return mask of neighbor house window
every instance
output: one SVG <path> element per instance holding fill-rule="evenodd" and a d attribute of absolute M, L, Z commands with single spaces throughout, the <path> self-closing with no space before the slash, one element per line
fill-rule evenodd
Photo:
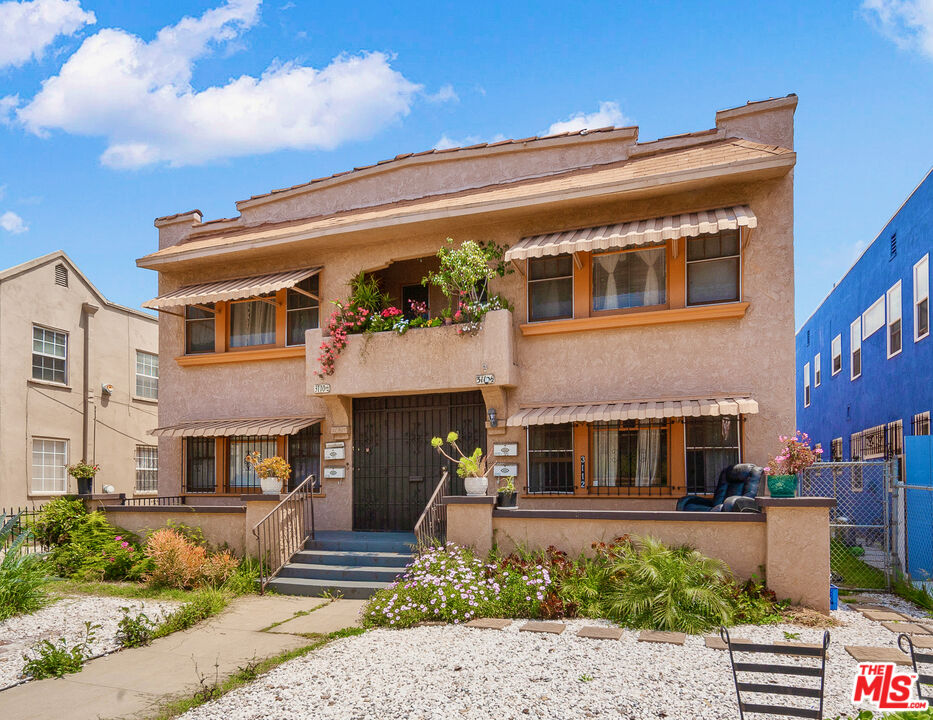
<path fill-rule="evenodd" d="M 66 366 L 67 362 L 67 333 L 61 332 L 34 325 L 33 330 L 32 363 L 32 375 L 33 379 L 65 384 L 67 380 Z"/>
<path fill-rule="evenodd" d="M 186 493 L 214 493 L 216 485 L 216 443 L 214 437 L 190 437 L 185 439 L 185 467 Z"/>
<path fill-rule="evenodd" d="M 738 301 L 740 297 L 740 237 L 737 229 L 688 239 L 686 246 L 687 304 L 692 305 Z"/>
<path fill-rule="evenodd" d="M 185 317 L 185 354 L 211 353 L 215 351 L 215 322 L 214 305 L 207 306 L 187 306 Z"/>
<path fill-rule="evenodd" d="M 158 380 L 159 374 L 158 355 L 152 353 L 141 351 L 136 351 L 136 396 L 141 398 L 154 399 L 158 399 Z"/>
<path fill-rule="evenodd" d="M 921 413 L 915 414 L 912 419 L 912 435 L 919 436 L 927 436 L 931 434 L 931 413 L 929 411 Z"/>
<path fill-rule="evenodd" d="M 32 442 L 32 473 L 31 490 L 35 493 L 67 493 L 68 440 L 59 439 L 34 438 Z"/>
<path fill-rule="evenodd" d="M 620 422 L 599 422 L 591 424 L 590 481 L 591 490 L 597 493 L 602 489 L 617 488 L 665 487 L 668 483 L 668 431 L 666 423 L 646 421 L 624 421 Z"/>
<path fill-rule="evenodd" d="M 899 281 L 887 291 L 887 357 L 889 358 L 901 352 L 902 346 L 902 309 L 901 282 Z"/>
<path fill-rule="evenodd" d="M 137 445 L 135 458 L 136 468 L 136 474 L 135 491 L 141 493 L 153 493 L 158 491 L 158 446 Z"/>
<path fill-rule="evenodd" d="M 863 313 L 862 318 L 863 322 L 862 335 L 864 341 L 885 324 L 885 297 L 881 296 Z"/>
<path fill-rule="evenodd" d="M 914 318 L 914 336 L 915 342 L 929 335 L 930 312 L 929 303 L 929 253 L 914 265 L 913 272 L 913 296 Z"/>
<path fill-rule="evenodd" d="M 863 453 L 864 433 L 860 432 L 850 435 L 850 457 L 852 462 L 859 463 L 863 458 Z M 850 468 L 850 487 L 852 492 L 862 492 L 864 487 L 864 482 L 862 469 L 862 465 L 855 465 Z"/>
<path fill-rule="evenodd" d="M 275 437 L 269 436 L 238 436 L 229 438 L 228 443 L 228 467 L 227 492 L 235 492 L 247 489 L 251 490 L 260 488 L 259 479 L 253 467 L 247 460 L 247 456 L 253 452 L 258 452 L 262 458 L 277 456 L 277 442 Z"/>
<path fill-rule="evenodd" d="M 643 249 L 592 254 L 592 292 L 593 312 L 609 311 L 664 304 L 666 300 L 666 246 Z"/>
<path fill-rule="evenodd" d="M 532 426 L 528 428 L 528 473 L 527 492 L 532 493 L 572 493 L 574 489 L 573 456 L 573 425 L 565 424 Z"/>
<path fill-rule="evenodd" d="M 841 335 L 836 335 L 831 342 L 831 366 L 832 364 L 831 374 L 835 375 L 841 371 L 842 366 Z"/>
<path fill-rule="evenodd" d="M 861 316 L 850 324 L 850 377 L 853 381 L 861 375 Z"/>
<path fill-rule="evenodd" d="M 817 353 L 814 358 L 814 387 L 819 387 L 821 383 L 821 354 Z"/>
<path fill-rule="evenodd" d="M 276 306 L 273 298 L 263 298 L 240 301 L 233 301 L 229 303 L 230 324 L 229 343 L 231 348 L 255 346 L 273 345 L 276 341 Z"/>
<path fill-rule="evenodd" d="M 737 417 L 724 416 L 720 417 L 685 418 L 686 464 L 687 493 L 714 493 L 721 470 L 740 462 L 739 429 L 739 422 Z"/>
<path fill-rule="evenodd" d="M 320 423 L 316 423 L 287 438 L 287 459 L 292 469 L 292 475 L 289 481 L 289 490 L 293 489 L 310 475 L 315 475 L 314 491 L 319 492 L 321 487 L 320 464 L 320 452 L 321 436 Z"/>
<path fill-rule="evenodd" d="M 903 453 L 903 423 L 901 419 L 887 424 L 885 438 L 885 459 L 891 459 Z"/>
<path fill-rule="evenodd" d="M 842 437 L 831 440 L 831 456 L 830 458 L 832 462 L 841 462 L 843 457 L 842 442 Z"/>
<path fill-rule="evenodd" d="M 804 406 L 807 407 L 810 405 L 811 390 L 810 381 L 810 363 L 805 363 L 803 372 Z"/>
<path fill-rule="evenodd" d="M 571 255 L 560 255 L 551 257 L 536 258 L 528 260 L 528 287 L 529 321 L 536 321 L 569 318 L 573 317 L 573 261 Z"/>
<path fill-rule="evenodd" d="M 319 275 L 313 275 L 287 291 L 286 309 L 287 345 L 303 345 L 305 341 L 305 331 L 319 327 Z"/>

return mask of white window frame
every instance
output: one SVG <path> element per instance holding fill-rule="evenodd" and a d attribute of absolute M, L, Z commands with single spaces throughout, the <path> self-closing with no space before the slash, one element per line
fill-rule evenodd
<path fill-rule="evenodd" d="M 157 353 L 136 349 L 135 376 L 135 398 L 146 400 L 158 400 L 159 356 Z M 154 367 L 155 373 L 154 375 L 144 372 L 140 372 L 141 365 L 140 362 L 141 356 L 147 356 L 155 359 L 155 363 Z M 155 381 L 155 389 L 154 394 L 148 394 L 141 392 L 140 381 L 141 378 Z M 142 370 L 151 370 L 152 366 L 144 366 Z"/>
<path fill-rule="evenodd" d="M 67 469 L 69 461 L 69 440 L 64 438 L 58 438 L 38 436 L 32 436 L 30 450 L 30 476 L 29 495 L 58 495 L 67 494 L 69 484 Z M 37 478 L 36 468 L 57 468 L 57 465 L 42 464 L 37 466 L 35 462 L 36 442 L 49 443 L 61 443 L 63 447 L 61 470 L 61 477 L 55 477 L 49 478 L 54 482 L 61 482 L 61 489 L 48 489 L 44 488 L 38 489 L 35 486 Z M 42 474 L 43 486 L 48 478 L 44 471 Z M 42 452 L 44 456 L 48 451 L 43 447 Z M 53 450 L 51 454 L 54 456 L 57 453 Z"/>
<path fill-rule="evenodd" d="M 863 314 L 863 328 L 862 339 L 865 340 L 878 330 L 885 326 L 886 311 L 885 304 L 885 296 L 881 295 Z"/>
<path fill-rule="evenodd" d="M 50 327 L 37 323 L 32 323 L 30 343 L 31 352 L 30 357 L 30 379 L 39 382 L 67 386 L 69 379 L 69 336 L 68 332 Z M 61 381 L 44 379 L 35 377 L 32 359 L 35 355 L 51 358 L 64 361 L 64 379 Z M 44 352 L 37 352 L 34 347 L 36 329 L 38 329 L 60 335 L 64 336 L 64 357 L 60 358 L 55 355 L 50 355 Z"/>
<path fill-rule="evenodd" d="M 141 444 L 136 446 L 135 453 L 135 467 L 136 473 L 134 489 L 134 494 L 154 494 L 158 492 L 158 445 L 145 445 Z M 150 473 L 154 473 L 155 484 L 155 488 L 140 488 L 141 484 L 144 486 L 150 484 Z M 154 459 L 154 467 L 152 462 Z"/>
<path fill-rule="evenodd" d="M 821 386 L 821 353 L 817 353 L 814 357 L 814 388 Z"/>
<path fill-rule="evenodd" d="M 903 346 L 903 316 L 902 307 L 903 303 L 902 290 L 902 284 L 899 279 L 886 293 L 886 320 L 887 358 L 889 359 L 901 353 Z M 900 347 L 893 353 L 891 349 L 892 326 L 900 320 L 899 335 L 900 333 Z M 892 299 L 896 293 L 896 302 Z"/>
<path fill-rule="evenodd" d="M 841 356 L 842 358 L 841 345 L 841 334 L 837 334 L 832 340 L 831 345 L 831 376 L 835 376 L 841 372 L 842 367 Z M 839 365 L 837 369 L 836 365 L 836 359 L 839 358 Z"/>
<path fill-rule="evenodd" d="M 929 265 L 929 253 L 926 253 L 913 267 L 913 285 L 914 343 L 929 336 L 930 332 L 929 322 L 930 318 L 929 297 L 930 278 Z M 922 335 L 918 334 L 920 315 L 919 305 L 923 300 L 927 301 L 926 313 L 927 327 L 927 332 Z M 921 284 L 917 281 L 922 277 L 925 288 L 921 289 Z"/>
<path fill-rule="evenodd" d="M 804 407 L 809 407 L 811 398 L 810 371 L 810 363 L 805 363 L 803 371 L 804 379 L 804 384 L 803 388 L 804 394 Z"/>
<path fill-rule="evenodd" d="M 850 380 L 854 380 L 860 377 L 862 373 L 862 359 L 861 314 L 850 324 Z M 856 352 L 858 352 L 859 360 L 858 366 L 859 372 L 855 375 L 855 366 L 854 359 Z"/>

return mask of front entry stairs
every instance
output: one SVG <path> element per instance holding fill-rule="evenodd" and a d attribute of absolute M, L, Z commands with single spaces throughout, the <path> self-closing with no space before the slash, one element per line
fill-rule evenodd
<path fill-rule="evenodd" d="M 318 531 L 313 540 L 307 540 L 303 550 L 298 551 L 267 586 L 280 594 L 310 596 L 338 595 L 348 599 L 367 599 L 378 590 L 389 586 L 414 559 L 415 535 L 410 533 L 382 532 Z"/>

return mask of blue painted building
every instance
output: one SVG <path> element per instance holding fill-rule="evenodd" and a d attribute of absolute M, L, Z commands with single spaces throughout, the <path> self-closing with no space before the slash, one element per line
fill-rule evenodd
<path fill-rule="evenodd" d="M 930 275 L 933 246 L 933 170 L 914 191 L 796 334 L 796 403 L 798 427 L 824 448 L 824 460 L 870 460 L 902 456 L 904 435 L 930 435 L 930 412 L 933 408 L 933 336 L 930 329 Z"/>

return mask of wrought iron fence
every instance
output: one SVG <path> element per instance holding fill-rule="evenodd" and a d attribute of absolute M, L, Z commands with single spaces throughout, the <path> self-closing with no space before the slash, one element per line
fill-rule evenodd
<path fill-rule="evenodd" d="M 180 495 L 178 496 L 156 496 L 132 498 L 123 498 L 121 504 L 125 506 L 177 506 L 186 504 L 186 496 Z"/>
<path fill-rule="evenodd" d="M 36 538 L 31 529 L 41 512 L 42 506 L 33 506 L 29 507 L 18 507 L 0 508 L 0 518 L 9 519 L 12 515 L 17 517 L 10 534 L 0 542 L 0 555 L 7 549 L 21 533 L 28 532 L 27 538 L 22 547 L 27 552 L 47 552 L 50 548 Z"/>

